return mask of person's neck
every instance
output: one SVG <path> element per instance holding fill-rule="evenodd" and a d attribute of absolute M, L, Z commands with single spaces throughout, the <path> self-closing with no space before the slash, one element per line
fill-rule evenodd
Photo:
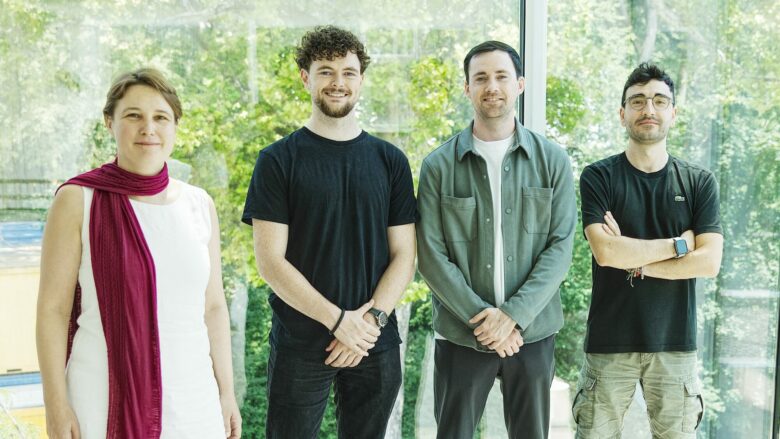
<path fill-rule="evenodd" d="M 641 144 L 630 138 L 628 149 L 626 149 L 626 156 L 630 164 L 639 170 L 646 173 L 650 173 L 658 171 L 664 168 L 668 160 L 669 156 L 666 150 L 666 143 L 665 139 L 661 141 L 651 144 Z"/>
<path fill-rule="evenodd" d="M 139 176 L 149 177 L 158 175 L 162 170 L 165 164 L 164 161 L 162 164 L 156 163 L 142 163 L 132 162 L 121 157 L 117 157 L 116 165 L 123 170 Z"/>
<path fill-rule="evenodd" d="M 351 140 L 360 135 L 362 131 L 355 116 L 354 110 L 347 115 L 341 118 L 334 118 L 327 116 L 321 112 L 315 107 L 310 118 L 304 126 L 319 136 L 332 140 L 339 141 L 346 141 Z"/>
<path fill-rule="evenodd" d="M 145 196 L 141 195 L 133 195 L 129 197 L 131 199 L 152 204 L 169 204 L 179 194 L 180 183 L 169 176 L 169 184 L 160 193 Z M 159 174 L 162 170 L 161 166 L 154 164 L 144 164 L 132 163 L 118 156 L 116 164 L 122 169 L 133 174 L 147 177 Z"/>
<path fill-rule="evenodd" d="M 514 111 L 512 113 L 502 118 L 483 119 L 478 116 L 475 116 L 473 126 L 473 135 L 480 140 L 488 142 L 503 140 L 511 136 L 515 129 L 515 122 Z"/>
<path fill-rule="evenodd" d="M 183 183 L 173 178 L 170 178 L 167 187 L 157 194 L 147 196 L 135 195 L 129 197 L 130 199 L 150 204 L 163 205 L 170 204 L 177 200 L 181 192 Z"/>

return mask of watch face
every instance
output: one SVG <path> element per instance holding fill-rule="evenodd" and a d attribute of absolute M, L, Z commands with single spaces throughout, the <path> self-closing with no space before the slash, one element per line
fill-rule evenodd
<path fill-rule="evenodd" d="M 687 243 L 684 239 L 679 239 L 674 242 L 675 251 L 677 255 L 683 255 L 687 253 L 688 252 Z"/>
<path fill-rule="evenodd" d="M 385 312 L 380 310 L 372 309 L 370 312 L 374 315 L 377 323 L 380 328 L 382 328 L 386 325 L 388 321 L 388 317 L 386 313 Z"/>

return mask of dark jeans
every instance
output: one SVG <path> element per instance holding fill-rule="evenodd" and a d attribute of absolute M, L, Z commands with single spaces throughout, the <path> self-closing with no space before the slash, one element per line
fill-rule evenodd
<path fill-rule="evenodd" d="M 269 357 L 267 391 L 269 404 L 266 425 L 266 438 L 271 439 L 300 439 L 317 438 L 330 390 L 331 383 L 335 383 L 335 399 L 339 438 L 360 439 L 383 438 L 392 409 L 401 384 L 401 370 L 399 346 L 377 353 L 372 353 L 353 368 L 334 368 L 324 364 L 325 357 L 321 354 L 279 349 L 272 345 Z"/>
<path fill-rule="evenodd" d="M 554 374 L 554 335 L 542 340 L 522 346 L 517 354 L 501 359 L 498 354 L 481 352 L 443 340 L 436 340 L 434 380 L 434 394 L 435 416 L 437 423 L 437 437 L 441 439 L 472 439 L 477 425 L 483 413 L 489 393 L 497 377 L 501 380 L 505 423 L 510 438 L 535 439 L 547 438 L 550 418 L 550 389 Z"/>

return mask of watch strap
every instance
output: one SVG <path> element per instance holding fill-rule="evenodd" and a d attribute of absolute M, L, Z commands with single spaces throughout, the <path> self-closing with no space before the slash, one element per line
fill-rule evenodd
<path fill-rule="evenodd" d="M 386 325 L 389 318 L 389 316 L 383 311 L 375 308 L 371 308 L 367 311 L 370 313 L 374 316 L 377 324 L 381 328 L 382 328 Z M 384 325 L 382 322 L 382 316 L 384 316 Z"/>

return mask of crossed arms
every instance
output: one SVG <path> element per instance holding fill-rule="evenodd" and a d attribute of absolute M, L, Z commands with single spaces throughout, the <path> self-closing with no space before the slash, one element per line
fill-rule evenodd
<path fill-rule="evenodd" d="M 334 334 L 335 338 L 326 349 L 330 354 L 324 362 L 333 367 L 355 367 L 374 345 L 380 334 L 374 318 L 368 311 L 372 307 L 390 314 L 414 274 L 415 242 L 414 224 L 387 227 L 390 261 L 375 290 L 372 299 L 356 310 L 345 310 L 344 316 Z M 330 330 L 336 325 L 342 310 L 323 296 L 286 258 L 289 229 L 285 224 L 253 219 L 254 248 L 258 270 L 277 296 L 296 310 L 318 322 Z"/>
<path fill-rule="evenodd" d="M 716 277 L 719 271 L 722 257 L 723 236 L 718 233 L 703 233 L 696 235 L 690 229 L 680 236 L 685 239 L 688 245 L 689 253 L 680 258 L 675 258 L 672 238 L 645 240 L 622 236 L 619 226 L 610 211 L 605 213 L 603 223 L 595 223 L 585 227 L 585 233 L 597 264 L 601 266 L 623 269 L 642 267 L 642 273 L 646 276 L 671 280 L 701 277 Z"/>

